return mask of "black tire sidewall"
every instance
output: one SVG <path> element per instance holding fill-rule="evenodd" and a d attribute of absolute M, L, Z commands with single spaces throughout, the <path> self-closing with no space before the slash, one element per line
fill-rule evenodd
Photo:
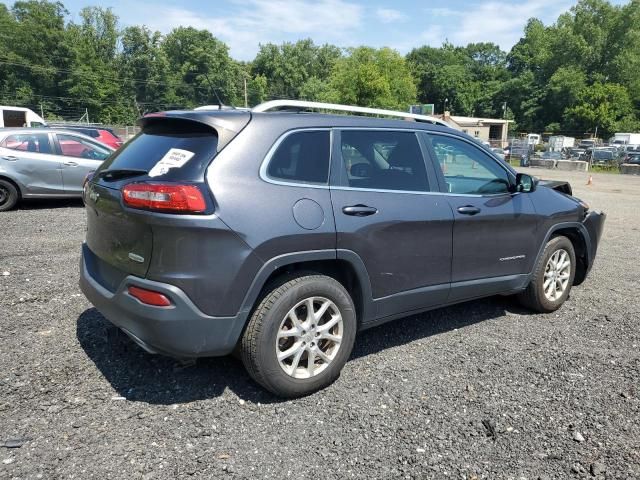
<path fill-rule="evenodd" d="M 576 259 L 573 245 L 569 239 L 563 236 L 559 236 L 554 238 L 548 242 L 537 273 L 535 286 L 538 299 L 543 309 L 549 312 L 557 310 L 566 300 L 569 296 L 574 279 L 576 270 Z M 554 253 L 561 249 L 566 251 L 570 257 L 571 267 L 569 281 L 566 289 L 560 297 L 554 301 L 547 299 L 544 290 L 544 274 L 546 266 L 549 260 Z"/>
<path fill-rule="evenodd" d="M 261 366 L 263 381 L 270 390 L 280 395 L 291 397 L 302 396 L 318 390 L 330 384 L 338 378 L 343 367 L 351 354 L 357 329 L 357 321 L 353 303 L 348 293 L 340 283 L 329 277 L 316 276 L 302 278 L 301 282 L 288 289 L 274 304 L 264 316 L 262 334 L 258 340 L 257 359 Z M 282 321 L 291 308 L 301 301 L 311 296 L 324 297 L 332 301 L 340 311 L 343 319 L 343 338 L 337 355 L 326 370 L 311 378 L 305 379 L 295 379 L 286 374 L 282 369 L 277 359 L 275 345 L 277 332 Z"/>
<path fill-rule="evenodd" d="M 10 210 L 15 207 L 19 199 L 19 195 L 18 191 L 15 186 L 11 183 L 5 180 L 0 179 L 0 187 L 7 189 L 9 193 L 9 197 L 7 201 L 0 205 L 0 212 Z"/>

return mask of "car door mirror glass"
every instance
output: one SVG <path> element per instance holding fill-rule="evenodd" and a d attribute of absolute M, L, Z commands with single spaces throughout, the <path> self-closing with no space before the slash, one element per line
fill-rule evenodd
<path fill-rule="evenodd" d="M 527 193 L 532 192 L 536 189 L 537 180 L 529 174 L 518 173 L 516 177 L 516 183 L 515 188 L 516 192 Z"/>

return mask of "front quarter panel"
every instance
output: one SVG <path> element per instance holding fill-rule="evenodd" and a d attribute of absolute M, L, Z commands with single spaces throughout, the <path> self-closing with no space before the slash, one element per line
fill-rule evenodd
<path fill-rule="evenodd" d="M 583 209 L 575 199 L 559 192 L 543 186 L 539 186 L 535 191 L 529 194 L 535 210 L 541 220 L 539 231 L 540 236 L 538 240 L 541 242 L 551 227 L 556 224 L 570 222 L 581 222 L 582 218 Z"/>

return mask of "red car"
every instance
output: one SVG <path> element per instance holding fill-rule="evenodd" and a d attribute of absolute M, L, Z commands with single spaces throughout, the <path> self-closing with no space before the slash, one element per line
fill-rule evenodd
<path fill-rule="evenodd" d="M 115 149 L 117 149 L 124 144 L 124 141 L 119 137 L 110 128 L 75 126 L 62 126 L 63 129 L 77 131 L 90 137 L 101 143 L 109 146 Z"/>

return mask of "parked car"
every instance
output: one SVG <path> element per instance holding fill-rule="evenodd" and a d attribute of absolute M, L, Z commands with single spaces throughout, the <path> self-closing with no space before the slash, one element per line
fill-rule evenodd
<path fill-rule="evenodd" d="M 570 148 L 568 152 L 568 157 L 573 160 L 584 160 L 586 156 L 587 152 L 587 150 L 582 148 Z"/>
<path fill-rule="evenodd" d="M 117 149 L 125 143 L 112 129 L 104 127 L 76 126 L 66 126 L 59 126 L 59 128 L 63 128 L 70 131 L 76 131 L 94 139 L 95 140 L 101 143 L 109 146 L 114 149 Z M 54 123 L 52 126 L 56 126 Z"/>
<path fill-rule="evenodd" d="M 47 128 L 20 128 L 16 129 L 0 129 L 0 211 L 10 210 L 23 198 L 47 198 L 82 197 L 83 180 L 89 172 L 97 169 L 104 160 L 113 152 L 112 148 L 99 143 L 88 137 L 77 132 Z"/>
<path fill-rule="evenodd" d="M 515 170 L 469 136 L 434 119 L 414 115 L 415 122 L 356 116 L 274 111 L 279 108 L 364 111 L 368 109 L 307 102 L 274 101 L 250 111 L 172 111 L 141 119 L 142 133 L 109 158 L 88 181 L 85 188 L 87 231 L 82 250 L 80 287 L 94 306 L 145 350 L 181 358 L 225 355 L 237 350 L 250 375 L 269 391 L 284 397 L 298 397 L 327 386 L 338 377 L 350 354 L 358 331 L 419 312 L 495 294 L 517 294 L 524 305 L 538 312 L 553 312 L 565 302 L 573 285 L 582 284 L 593 264 L 605 217 L 574 197 L 566 181 L 547 184 Z M 386 112 L 387 116 L 407 117 L 406 112 Z"/>
<path fill-rule="evenodd" d="M 631 152 L 628 152 L 624 158 L 623 163 L 628 164 L 632 164 L 639 165 L 640 163 L 640 151 L 636 152 L 635 151 Z"/>
<path fill-rule="evenodd" d="M 493 148 L 491 148 L 491 149 L 495 155 L 499 158 L 503 160 L 505 159 L 505 150 L 501 148 L 495 147 Z"/>
<path fill-rule="evenodd" d="M 606 165 L 613 165 L 620 159 L 616 148 L 602 147 L 600 148 L 594 148 L 591 152 L 591 161 L 593 164 Z"/>
<path fill-rule="evenodd" d="M 558 151 L 546 151 L 542 153 L 541 157 L 542 159 L 553 160 L 562 160 L 563 158 L 562 153 Z"/>

